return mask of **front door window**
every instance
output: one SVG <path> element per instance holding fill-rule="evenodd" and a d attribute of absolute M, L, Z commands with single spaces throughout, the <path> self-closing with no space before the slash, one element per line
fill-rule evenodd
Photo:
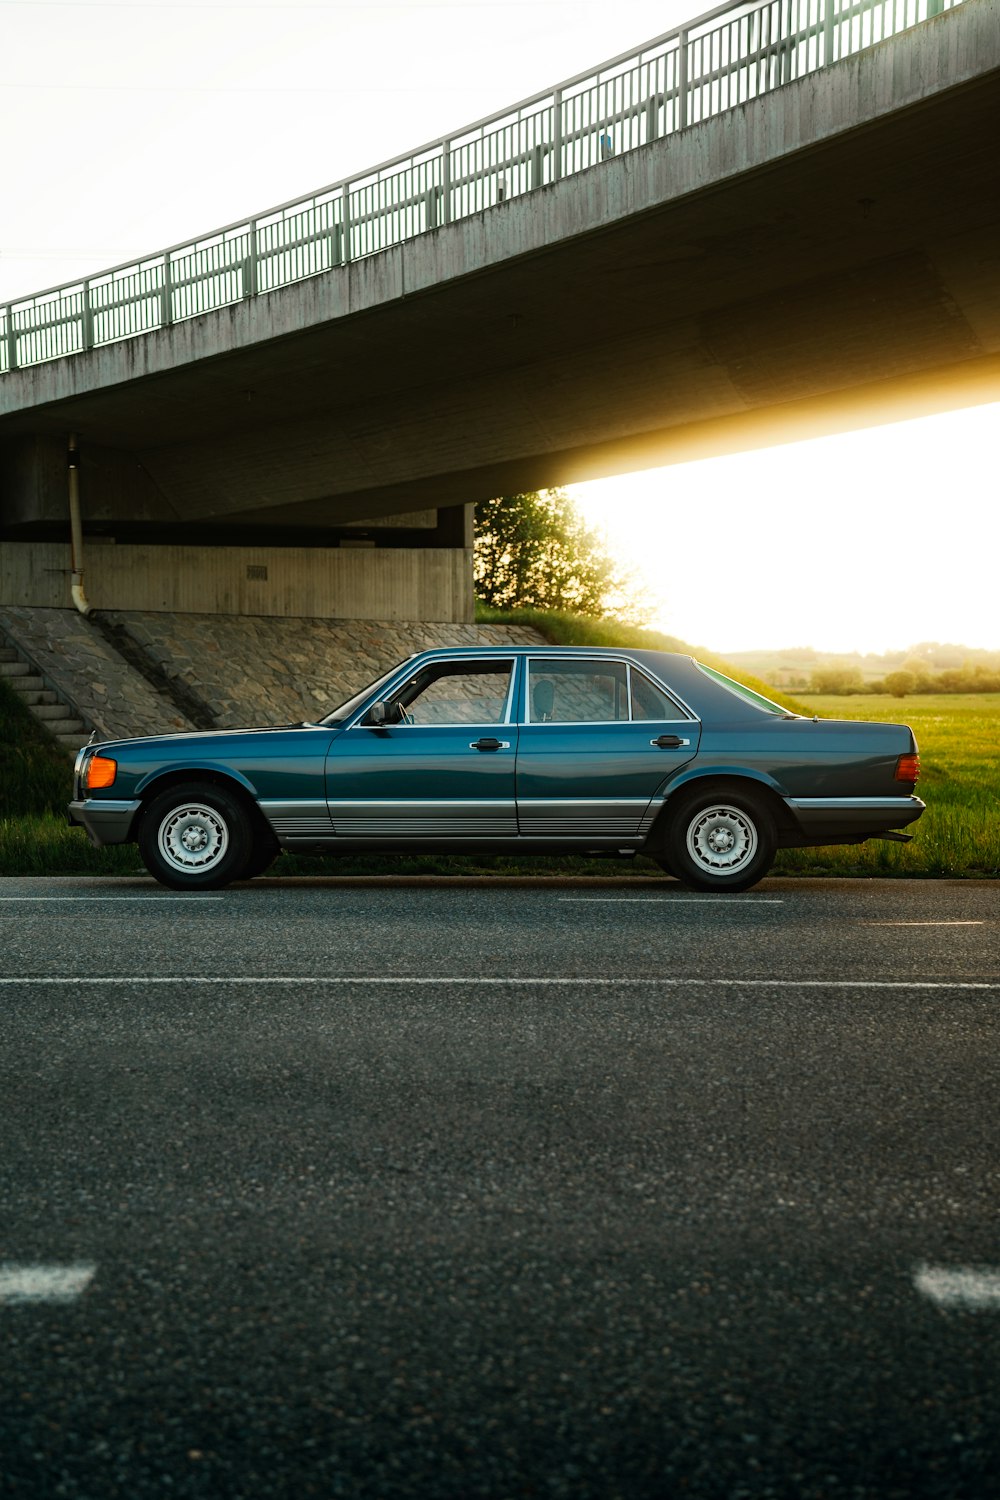
<path fill-rule="evenodd" d="M 410 725 L 446 725 L 497 726 L 507 719 L 513 665 L 512 661 L 437 662 L 425 666 L 392 695 L 388 702 L 388 720 Z"/>

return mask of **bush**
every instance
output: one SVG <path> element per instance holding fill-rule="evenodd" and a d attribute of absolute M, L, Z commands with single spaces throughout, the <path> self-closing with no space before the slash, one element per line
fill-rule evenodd
<path fill-rule="evenodd" d="M 903 698 L 917 687 L 918 680 L 914 673 L 904 669 L 888 673 L 884 681 L 885 691 L 896 697 Z"/>
<path fill-rule="evenodd" d="M 815 670 L 811 675 L 809 692 L 827 695 L 849 695 L 863 692 L 865 688 L 863 677 L 860 670 L 848 667 L 823 667 Z"/>

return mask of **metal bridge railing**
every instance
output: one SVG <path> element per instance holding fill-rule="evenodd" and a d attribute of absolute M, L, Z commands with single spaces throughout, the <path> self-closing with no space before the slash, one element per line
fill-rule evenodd
<path fill-rule="evenodd" d="M 0 307 L 0 373 L 133 337 L 299 281 L 474 214 L 713 116 L 877 43 L 959 4 L 962 0 L 770 0 L 757 4 L 724 5 L 628 54 L 429 146 L 289 204 L 143 259 Z"/>

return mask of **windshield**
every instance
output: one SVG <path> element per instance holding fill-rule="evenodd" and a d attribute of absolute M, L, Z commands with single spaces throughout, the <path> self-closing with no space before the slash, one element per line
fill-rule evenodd
<path fill-rule="evenodd" d="M 713 680 L 762 711 L 787 719 L 797 717 L 782 706 L 778 705 L 752 689 L 730 678 L 701 662 L 696 662 L 698 669 Z"/>
<path fill-rule="evenodd" d="M 360 690 L 318 722 L 325 726 L 339 724 L 349 719 L 365 700 L 391 679 L 398 672 L 400 664 L 397 663 L 389 670 Z"/>

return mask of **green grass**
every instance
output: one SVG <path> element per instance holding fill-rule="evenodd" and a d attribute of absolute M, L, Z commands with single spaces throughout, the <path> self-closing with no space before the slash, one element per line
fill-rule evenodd
<path fill-rule="evenodd" d="M 41 814 L 64 809 L 72 790 L 72 762 L 64 749 L 44 730 L 18 695 L 0 677 L 0 820 L 27 814 Z"/>

